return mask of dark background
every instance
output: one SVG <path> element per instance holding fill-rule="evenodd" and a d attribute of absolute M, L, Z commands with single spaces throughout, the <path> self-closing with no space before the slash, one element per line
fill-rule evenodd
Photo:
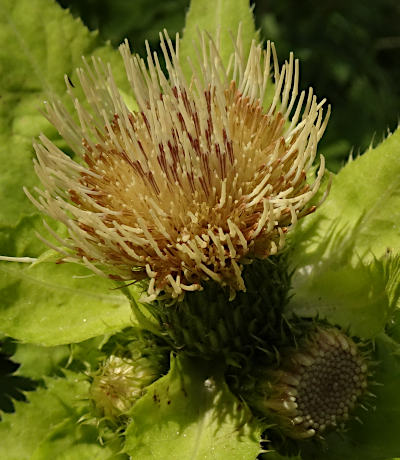
<path fill-rule="evenodd" d="M 355 155 L 362 152 L 372 143 L 377 144 L 384 138 L 388 130 L 394 131 L 399 121 L 400 93 L 400 0 L 326 0 L 322 1 L 308 0 L 257 0 L 254 8 L 257 27 L 261 29 L 261 37 L 275 41 L 279 57 L 283 61 L 292 50 L 301 61 L 301 88 L 312 86 L 319 98 L 326 97 L 332 105 L 333 111 L 327 132 L 321 142 L 320 152 L 327 156 L 329 169 L 336 171 L 343 165 L 351 150 Z M 165 26 L 172 35 L 183 28 L 189 0 L 58 0 L 62 6 L 70 8 L 73 14 L 80 17 L 91 30 L 98 29 L 101 36 L 116 46 L 126 37 L 130 40 L 132 48 L 139 53 L 144 54 L 144 40 L 148 39 L 153 48 L 158 49 L 158 33 Z"/>

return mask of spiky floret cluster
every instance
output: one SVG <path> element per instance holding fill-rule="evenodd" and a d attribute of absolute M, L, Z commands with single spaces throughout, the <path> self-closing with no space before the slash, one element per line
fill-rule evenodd
<path fill-rule="evenodd" d="M 279 416 L 282 427 L 290 437 L 299 439 L 311 437 L 321 433 L 330 428 L 337 428 L 348 419 L 350 411 L 354 408 L 355 404 L 367 387 L 368 365 L 357 346 L 351 339 L 337 329 L 333 328 L 325 329 L 320 328 L 297 350 L 283 361 L 282 366 L 283 370 L 276 371 L 273 376 L 270 393 L 262 403 L 264 409 L 272 410 Z"/>
<path fill-rule="evenodd" d="M 94 406 L 97 418 L 101 417 L 113 421 L 126 414 L 136 401 L 145 393 L 148 386 L 167 371 L 168 353 L 150 334 L 143 332 L 138 333 L 135 329 L 127 330 L 113 337 L 111 343 L 104 345 L 104 351 L 112 352 L 101 364 L 91 377 L 92 380 L 89 393 Z"/>
<path fill-rule="evenodd" d="M 127 42 L 120 47 L 127 73 L 138 107 L 138 111 L 130 111 L 115 84 L 110 68 L 95 58 L 76 73 L 87 100 L 82 104 L 76 97 L 74 88 L 66 78 L 67 90 L 74 103 L 79 124 L 58 99 L 47 103 L 47 116 L 79 158 L 75 162 L 43 135 L 34 147 L 37 155 L 35 170 L 45 188 L 37 191 L 38 200 L 27 194 L 40 210 L 65 224 L 70 236 L 65 240 L 54 234 L 61 246 L 53 244 L 65 260 L 82 263 L 100 275 L 128 281 L 148 278 L 147 302 L 153 300 L 163 291 L 174 298 L 183 296 L 186 291 L 200 290 L 203 280 L 211 279 L 230 288 L 232 294 L 245 288 L 241 274 L 243 264 L 277 253 L 284 245 L 286 232 L 298 219 L 315 209 L 308 204 L 319 187 L 324 171 L 323 157 L 317 178 L 311 186 L 307 182 L 307 173 L 316 155 L 317 144 L 325 129 L 328 117 L 323 115 L 323 102 L 318 102 L 311 89 L 298 95 L 299 68 L 292 55 L 280 70 L 273 44 L 268 43 L 265 51 L 254 41 L 247 59 L 243 54 L 240 32 L 228 68 L 224 67 L 214 42 L 205 34 L 200 34 L 197 57 L 191 64 L 194 73 L 190 81 L 184 77 L 179 58 L 179 37 L 174 47 L 166 32 L 160 38 L 169 78 L 161 70 L 158 57 L 148 49 L 147 64 L 139 56 L 132 56 Z M 272 103 L 264 110 L 267 89 L 271 85 Z M 272 68 L 275 81 L 270 82 Z"/>
<path fill-rule="evenodd" d="M 98 374 L 94 378 L 90 390 L 90 396 L 94 403 L 97 411 L 103 416 L 109 418 L 113 418 L 125 413 L 132 407 L 133 403 L 143 395 L 144 388 L 154 380 L 155 376 L 146 374 L 146 369 L 128 359 L 112 355 L 103 364 Z"/>

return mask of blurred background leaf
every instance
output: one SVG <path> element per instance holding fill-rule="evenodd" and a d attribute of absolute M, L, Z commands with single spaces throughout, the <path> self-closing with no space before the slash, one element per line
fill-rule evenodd
<path fill-rule="evenodd" d="M 400 3 L 396 0 L 352 0 L 328 0 L 324 2 L 305 0 L 300 3 L 296 0 L 257 0 L 254 9 L 257 27 L 261 28 L 261 37 L 275 41 L 280 59 L 284 60 L 292 50 L 301 61 L 301 87 L 313 86 L 319 98 L 326 97 L 333 107 L 333 112 L 327 132 L 321 143 L 320 152 L 328 157 L 328 167 L 335 172 L 343 165 L 352 150 L 356 154 L 365 150 L 374 138 L 375 143 L 380 142 L 388 130 L 394 130 L 399 120 L 400 82 Z M 98 29 L 101 36 L 116 46 L 127 36 L 134 50 L 142 54 L 145 50 L 144 41 L 148 39 L 153 49 L 158 49 L 158 32 L 166 27 L 171 35 L 182 31 L 189 0 L 121 0 L 58 0 L 62 6 L 70 8 L 73 14 L 80 17 L 90 29 Z"/>
<path fill-rule="evenodd" d="M 335 171 L 342 165 L 351 149 L 356 153 L 364 151 L 369 145 L 374 135 L 376 142 L 380 142 L 388 129 L 393 130 L 398 122 L 400 94 L 399 80 L 400 76 L 400 3 L 396 0 L 367 1 L 363 0 L 328 0 L 324 2 L 305 0 L 300 3 L 294 0 L 274 1 L 256 1 L 256 19 L 262 31 L 262 36 L 276 41 L 278 55 L 283 59 L 292 49 L 301 62 L 301 83 L 303 87 L 312 85 L 319 97 L 327 97 L 333 108 L 333 114 L 326 134 L 321 143 L 321 150 L 328 158 L 328 166 Z"/>

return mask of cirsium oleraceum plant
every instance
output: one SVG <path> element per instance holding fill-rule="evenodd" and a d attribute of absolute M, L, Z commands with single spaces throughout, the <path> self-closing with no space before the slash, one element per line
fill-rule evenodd
<path fill-rule="evenodd" d="M 239 32 L 229 66 L 224 67 L 215 44 L 207 34 L 199 34 L 198 60 L 191 63 L 193 75 L 190 81 L 186 80 L 179 62 L 179 36 L 174 47 L 167 33 L 160 34 L 161 44 L 169 79 L 161 69 L 158 56 L 148 49 L 147 64 L 138 56 L 132 56 L 127 42 L 120 47 L 128 78 L 138 105 L 137 111 L 129 110 L 115 83 L 110 69 L 100 60 L 95 59 L 77 72 L 89 109 L 75 97 L 73 85 L 66 79 L 68 93 L 72 99 L 79 119 L 77 124 L 60 101 L 53 100 L 46 103 L 47 116 L 67 141 L 81 162 L 74 161 L 42 135 L 40 144 L 34 145 L 37 156 L 35 169 L 45 189 L 36 189 L 38 200 L 25 191 L 40 210 L 63 223 L 68 228 L 69 239 L 62 239 L 52 232 L 62 247 L 49 244 L 63 256 L 62 261 L 76 261 L 84 264 L 98 275 L 129 282 L 148 279 L 147 292 L 142 301 L 153 302 L 160 293 L 182 301 L 185 292 L 203 290 L 205 282 L 212 281 L 223 287 L 228 286 L 232 301 L 238 291 L 247 291 L 242 275 L 244 265 L 278 254 L 284 247 L 286 232 L 302 217 L 316 209 L 309 203 L 318 190 L 324 173 L 323 156 L 316 181 L 309 186 L 307 174 L 316 157 L 317 145 L 326 127 L 330 110 L 324 117 L 322 106 L 312 91 L 298 93 L 299 67 L 292 56 L 280 69 L 274 46 L 269 41 L 265 50 L 253 40 L 248 57 L 244 60 Z M 120 382 L 128 396 L 118 408 L 122 413 L 131 407 L 130 399 L 137 398 L 136 380 L 124 378 L 136 370 L 112 355 L 90 393 L 95 400 L 101 392 L 120 402 L 116 382 Z M 257 405 L 261 412 L 281 406 L 293 414 L 290 420 L 299 438 L 312 436 L 331 423 L 332 415 L 304 421 L 297 403 L 272 394 Z M 348 409 L 346 397 L 341 395 L 328 406 L 332 414 Z M 201 336 L 198 355 L 208 356 L 210 344 L 205 345 Z M 273 93 L 269 107 L 263 108 L 266 92 L 273 84 Z M 161 321 L 179 332 L 170 315 Z M 330 366 L 341 366 L 340 357 L 332 354 Z M 179 346 L 189 350 L 192 340 L 183 338 Z M 200 324 L 196 326 L 205 338 L 210 330 Z M 310 390 L 311 377 L 306 390 L 318 395 L 317 382 Z M 216 336 L 213 344 L 218 355 L 220 337 Z M 350 369 L 348 379 L 351 383 L 358 373 Z M 263 343 L 268 347 L 268 337 L 262 337 Z M 186 316 L 178 313 L 178 323 Z M 236 302 L 229 307 L 235 311 Z"/>
<path fill-rule="evenodd" d="M 125 327 L 137 320 L 152 346 L 140 339 L 142 331 L 112 327 L 107 332 L 123 332 L 76 345 L 55 382 L 47 378 L 40 403 L 50 394 L 52 408 L 60 400 L 72 409 L 37 451 L 34 458 L 43 458 L 54 449 L 64 430 L 78 453 L 85 443 L 104 452 L 110 447 L 113 455 L 152 458 L 206 458 L 212 450 L 218 458 L 255 458 L 264 447 L 264 458 L 299 456 L 304 459 L 349 457 L 336 435 L 361 451 L 365 438 L 353 425 L 363 407 L 373 414 L 373 405 L 391 385 L 382 367 L 372 362 L 375 355 L 385 363 L 390 355 L 390 374 L 397 368 L 388 340 L 356 326 L 370 323 L 370 303 L 376 302 L 386 310 L 381 332 L 392 320 L 392 307 L 396 302 L 396 261 L 390 256 L 356 268 L 342 254 L 355 232 L 328 229 L 324 247 L 317 262 L 310 260 L 316 237 L 322 236 L 317 217 L 309 216 L 325 198 L 322 182 L 326 174 L 323 156 L 314 168 L 318 144 L 326 128 L 330 109 L 310 91 L 299 91 L 299 63 L 292 56 L 280 67 L 274 45 L 248 41 L 249 29 L 226 41 L 201 29 L 196 32 L 190 54 L 178 37 L 172 41 L 166 32 L 160 35 L 162 54 L 152 53 L 148 45 L 146 58 L 132 55 L 127 41 L 120 48 L 131 93 L 127 95 L 107 60 L 93 57 L 65 79 L 67 94 L 46 98 L 45 115 L 63 139 L 41 134 L 35 145 L 35 170 L 43 187 L 26 187 L 26 193 L 39 210 L 58 223 L 46 225 L 40 238 L 56 251 L 58 266 L 51 269 L 55 273 L 78 262 L 82 284 L 105 278 L 117 281 L 114 292 L 127 294 L 134 311 Z M 367 308 L 354 320 L 353 304 L 339 304 L 350 288 L 350 297 L 365 300 Z M 51 396 L 52 387 L 66 383 L 77 390 L 73 398 Z M 318 271 L 324 277 L 318 298 L 304 294 Z M 338 283 L 331 282 L 329 268 L 340 258 L 333 271 L 348 270 Z M 49 261 L 44 257 L 26 271 L 28 280 Z M 95 302 L 101 303 L 111 284 L 94 292 Z M 93 427 L 103 443 L 100 447 L 86 436 Z M 378 460 L 377 456 L 363 448 L 363 459 Z M 334 302 L 326 301 L 328 290 L 337 296 Z M 40 286 L 44 291 L 51 283 L 47 277 Z M 66 329 L 73 312 L 65 313 Z M 233 52 L 226 58 L 228 40 Z M 81 323 L 93 320 L 86 314 Z M 238 20 L 229 30 L 238 30 Z"/>

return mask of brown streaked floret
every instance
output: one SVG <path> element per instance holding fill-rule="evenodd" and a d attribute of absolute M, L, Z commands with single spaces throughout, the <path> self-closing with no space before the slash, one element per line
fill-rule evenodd
<path fill-rule="evenodd" d="M 67 240 L 55 235 L 63 260 L 82 263 L 100 275 L 127 281 L 149 279 L 146 301 L 152 301 L 162 292 L 179 299 L 187 291 L 201 290 L 203 282 L 210 279 L 230 288 L 231 295 L 246 288 L 241 275 L 243 265 L 277 253 L 284 245 L 286 232 L 300 218 L 316 208 L 309 204 L 319 187 L 324 171 L 323 156 L 316 180 L 310 185 L 306 176 L 316 156 L 317 145 L 325 129 L 329 115 L 323 115 L 323 101 L 318 102 L 311 89 L 298 95 L 299 68 L 293 56 L 279 69 L 274 45 L 268 42 L 265 50 L 254 41 L 247 59 L 243 56 L 240 32 L 228 68 L 224 67 L 215 44 L 206 34 L 200 34 L 196 61 L 192 63 L 193 75 L 189 82 L 184 76 L 179 59 L 179 37 L 175 48 L 165 31 L 160 37 L 169 78 L 161 70 L 157 55 L 148 49 L 147 63 L 139 57 L 131 55 L 127 42 L 120 46 L 127 74 L 138 108 L 134 112 L 128 108 L 113 79 L 110 68 L 95 58 L 76 73 L 87 100 L 83 104 L 75 97 L 75 90 L 66 78 L 67 89 L 75 106 L 78 122 L 57 99 L 47 103 L 47 116 L 76 154 L 75 162 L 43 135 L 35 146 L 37 157 L 35 168 L 44 188 L 35 190 L 39 198 L 28 195 L 40 210 L 65 224 L 69 232 Z M 266 99 L 273 100 L 266 108 Z"/>

